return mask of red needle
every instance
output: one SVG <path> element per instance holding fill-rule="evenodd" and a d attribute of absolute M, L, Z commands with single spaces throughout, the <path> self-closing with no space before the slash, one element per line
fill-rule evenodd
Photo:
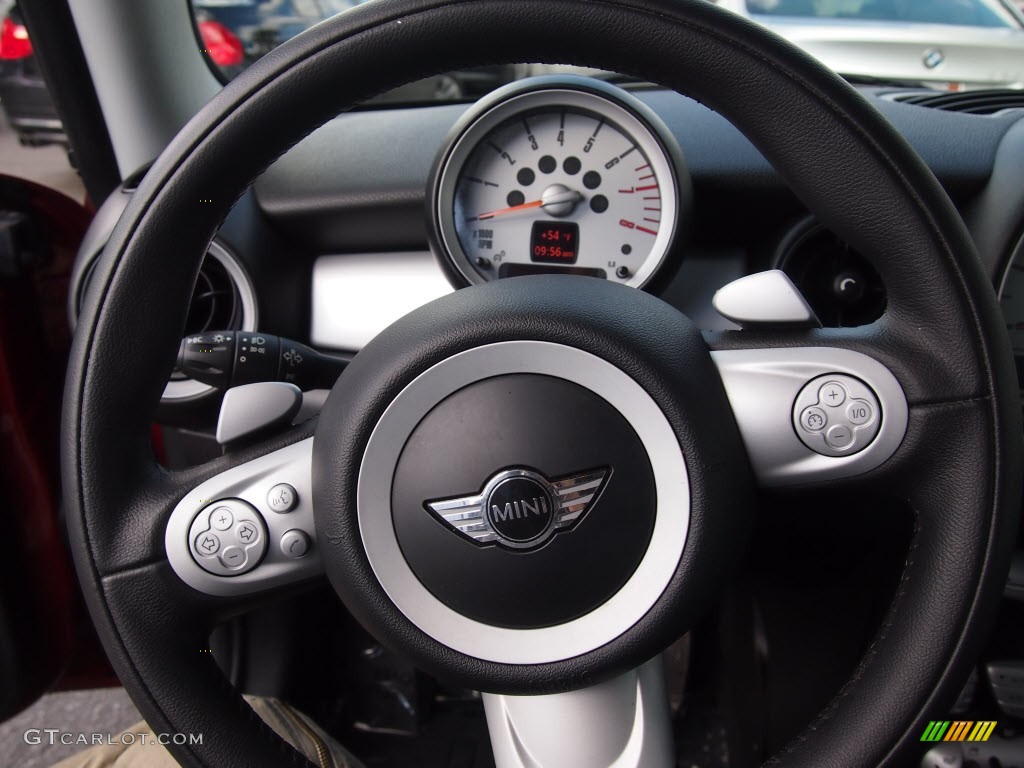
<path fill-rule="evenodd" d="M 505 208 L 481 214 L 476 219 L 483 220 L 493 218 L 497 216 L 519 211 L 540 207 L 545 204 L 545 200 L 537 200 Z"/>

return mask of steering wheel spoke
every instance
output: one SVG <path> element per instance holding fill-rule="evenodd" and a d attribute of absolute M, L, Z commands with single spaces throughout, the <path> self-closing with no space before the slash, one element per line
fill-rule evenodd
<path fill-rule="evenodd" d="M 593 768 L 597 766 L 615 766 L 619 768 L 667 768 L 676 764 L 669 707 L 665 688 L 662 659 L 658 656 L 639 667 L 595 686 L 564 693 L 533 696 L 511 696 L 484 693 L 483 698 L 495 761 L 497 768 L 540 768 L 544 766 L 561 766 L 565 768 Z"/>
<path fill-rule="evenodd" d="M 867 354 L 842 347 L 765 347 L 760 348 L 719 350 L 712 353 L 735 416 L 757 480 L 764 487 L 780 487 L 852 477 L 876 469 L 894 455 L 907 433 L 908 405 L 902 386 L 889 369 Z"/>

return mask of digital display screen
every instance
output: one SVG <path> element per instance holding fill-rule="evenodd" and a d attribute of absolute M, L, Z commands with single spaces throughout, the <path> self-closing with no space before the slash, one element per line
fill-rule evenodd
<path fill-rule="evenodd" d="M 579 229 L 578 224 L 571 222 L 537 221 L 532 226 L 530 249 L 531 261 L 540 263 L 572 265 L 576 262 L 578 254 Z"/>

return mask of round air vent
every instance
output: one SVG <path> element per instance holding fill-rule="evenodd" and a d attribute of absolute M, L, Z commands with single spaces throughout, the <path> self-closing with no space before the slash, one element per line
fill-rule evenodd
<path fill-rule="evenodd" d="M 236 259 L 225 247 L 215 240 L 210 245 L 200 270 L 190 303 L 184 335 L 194 335 L 210 330 L 255 330 L 257 325 L 257 310 L 254 291 L 248 277 Z M 212 392 L 213 388 L 189 378 L 175 370 L 165 389 L 162 400 L 168 402 L 187 400 Z M 98 250 L 83 273 L 76 294 L 76 319 L 99 256 Z"/>
<path fill-rule="evenodd" d="M 881 317 L 886 305 L 885 291 L 880 277 L 868 261 L 841 238 L 814 220 L 809 218 L 793 229 L 779 246 L 776 266 L 786 272 L 826 327 L 851 327 L 869 324 Z"/>
<path fill-rule="evenodd" d="M 210 330 L 229 329 L 236 330 L 241 328 L 242 312 L 241 292 L 236 281 L 229 272 L 223 261 L 215 257 L 207 257 L 201 267 L 191 299 L 184 335 L 196 335 Z"/>
<path fill-rule="evenodd" d="M 256 330 L 257 312 L 254 293 L 248 277 L 232 254 L 216 241 L 212 241 L 198 276 L 191 300 L 184 335 L 194 335 L 210 330 Z M 175 371 L 164 392 L 163 402 L 186 400 L 212 392 L 212 387 L 188 378 Z"/>

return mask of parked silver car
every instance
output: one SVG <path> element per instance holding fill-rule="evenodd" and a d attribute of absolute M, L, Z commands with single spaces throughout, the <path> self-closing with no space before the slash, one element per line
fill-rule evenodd
<path fill-rule="evenodd" d="M 1024 88 L 1024 17 L 1019 9 L 1006 0 L 718 0 L 718 4 L 759 22 L 824 62 L 829 68 L 858 81 L 878 80 L 953 89 L 996 87 Z"/>

